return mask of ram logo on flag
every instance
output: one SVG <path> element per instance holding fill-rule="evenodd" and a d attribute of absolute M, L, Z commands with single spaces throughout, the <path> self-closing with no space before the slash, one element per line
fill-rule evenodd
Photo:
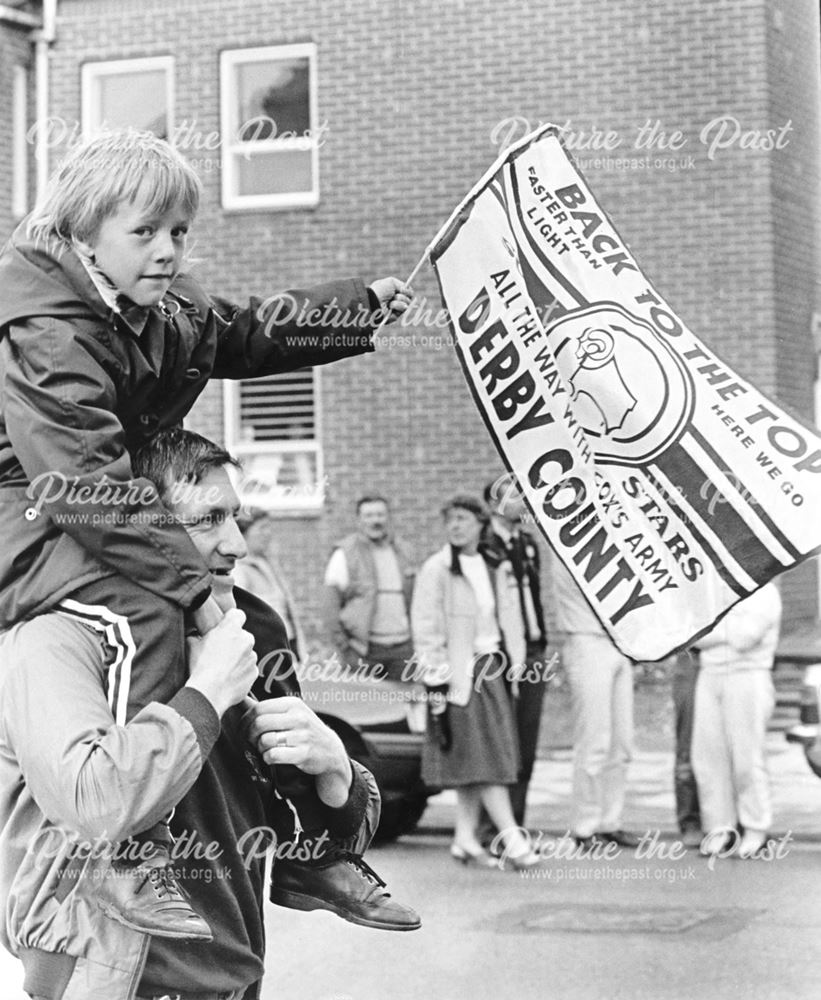
<path fill-rule="evenodd" d="M 791 417 L 705 347 L 646 278 L 565 151 L 554 126 L 544 126 L 503 155 L 462 202 L 428 250 L 451 321 L 457 353 L 477 405 L 507 467 L 514 472 L 540 530 L 576 580 L 618 648 L 634 659 L 654 660 L 684 646 L 709 629 L 733 604 L 821 547 L 821 442 L 815 430 Z"/>

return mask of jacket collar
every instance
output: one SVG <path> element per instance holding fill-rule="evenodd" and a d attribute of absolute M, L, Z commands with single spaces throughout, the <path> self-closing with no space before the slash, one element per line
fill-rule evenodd
<path fill-rule="evenodd" d="M 357 528 L 355 535 L 364 545 L 374 548 L 395 548 L 395 538 L 392 532 L 389 531 L 386 535 L 384 541 L 378 543 L 371 540 L 361 529 Z"/>
<path fill-rule="evenodd" d="M 111 324 L 118 317 L 126 329 L 136 336 L 142 334 L 153 309 L 137 306 L 124 296 L 118 296 L 103 274 L 93 275 L 76 247 L 64 242 L 47 244 L 30 240 L 26 233 L 26 220 L 22 220 L 3 254 L 2 266 L 7 274 L 9 287 L 20 289 L 17 301 L 7 301 L 0 317 L 0 324 L 14 320 L 18 316 L 30 315 L 33 306 L 53 312 L 76 316 L 81 302 L 87 310 Z"/>
<path fill-rule="evenodd" d="M 142 333 L 148 320 L 150 309 L 136 305 L 129 299 L 120 293 L 108 277 L 97 265 L 90 253 L 80 244 L 74 243 L 72 247 L 92 284 L 95 292 L 108 311 L 106 318 L 110 318 L 112 313 L 120 316 L 131 332 L 138 336 Z"/>

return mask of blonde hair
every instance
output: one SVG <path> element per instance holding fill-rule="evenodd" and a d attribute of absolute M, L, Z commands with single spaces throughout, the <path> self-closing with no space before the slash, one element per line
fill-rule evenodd
<path fill-rule="evenodd" d="M 139 194 L 145 193 L 148 199 L 147 210 L 151 213 L 163 214 L 179 203 L 188 220 L 193 219 L 198 209 L 202 186 L 196 172 L 175 149 L 152 133 L 128 129 L 105 132 L 73 149 L 50 179 L 29 220 L 28 235 L 33 240 L 66 245 L 73 241 L 92 242 L 102 224 L 124 202 L 133 202 Z"/>

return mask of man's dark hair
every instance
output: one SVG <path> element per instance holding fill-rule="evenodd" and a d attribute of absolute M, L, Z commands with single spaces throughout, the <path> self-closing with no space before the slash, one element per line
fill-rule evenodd
<path fill-rule="evenodd" d="M 360 497 L 356 502 L 356 514 L 359 514 L 362 506 L 367 503 L 380 502 L 384 504 L 389 510 L 390 506 L 388 500 L 383 496 L 379 494 L 369 494 Z"/>
<path fill-rule="evenodd" d="M 496 506 L 505 499 L 508 492 L 512 486 L 519 494 L 520 490 L 516 476 L 510 472 L 505 472 L 492 481 L 487 483 L 483 490 L 483 498 L 486 504 L 492 507 Z"/>
<path fill-rule="evenodd" d="M 181 482 L 197 484 L 210 470 L 228 465 L 240 467 L 239 461 L 218 445 L 196 433 L 179 427 L 175 427 L 161 432 L 132 456 L 132 466 L 135 476 L 148 479 L 156 486 L 161 497 L 165 496 L 174 483 Z"/>

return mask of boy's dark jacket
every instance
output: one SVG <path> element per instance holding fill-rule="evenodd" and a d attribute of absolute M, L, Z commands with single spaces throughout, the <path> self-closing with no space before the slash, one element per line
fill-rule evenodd
<path fill-rule="evenodd" d="M 206 568 L 183 527 L 172 520 L 148 481 L 133 479 L 129 453 L 160 431 L 180 423 L 211 378 L 250 378 L 321 364 L 373 350 L 370 330 L 361 319 L 373 306 L 364 284 L 356 278 L 280 294 L 277 305 L 253 297 L 244 308 L 208 295 L 191 276 L 179 275 L 164 299 L 165 309 L 131 307 L 118 314 L 105 305 L 77 255 L 68 247 L 57 255 L 27 241 L 23 222 L 0 257 L 0 628 L 49 608 L 81 586 L 116 571 L 187 609 L 197 607 L 210 591 Z"/>

